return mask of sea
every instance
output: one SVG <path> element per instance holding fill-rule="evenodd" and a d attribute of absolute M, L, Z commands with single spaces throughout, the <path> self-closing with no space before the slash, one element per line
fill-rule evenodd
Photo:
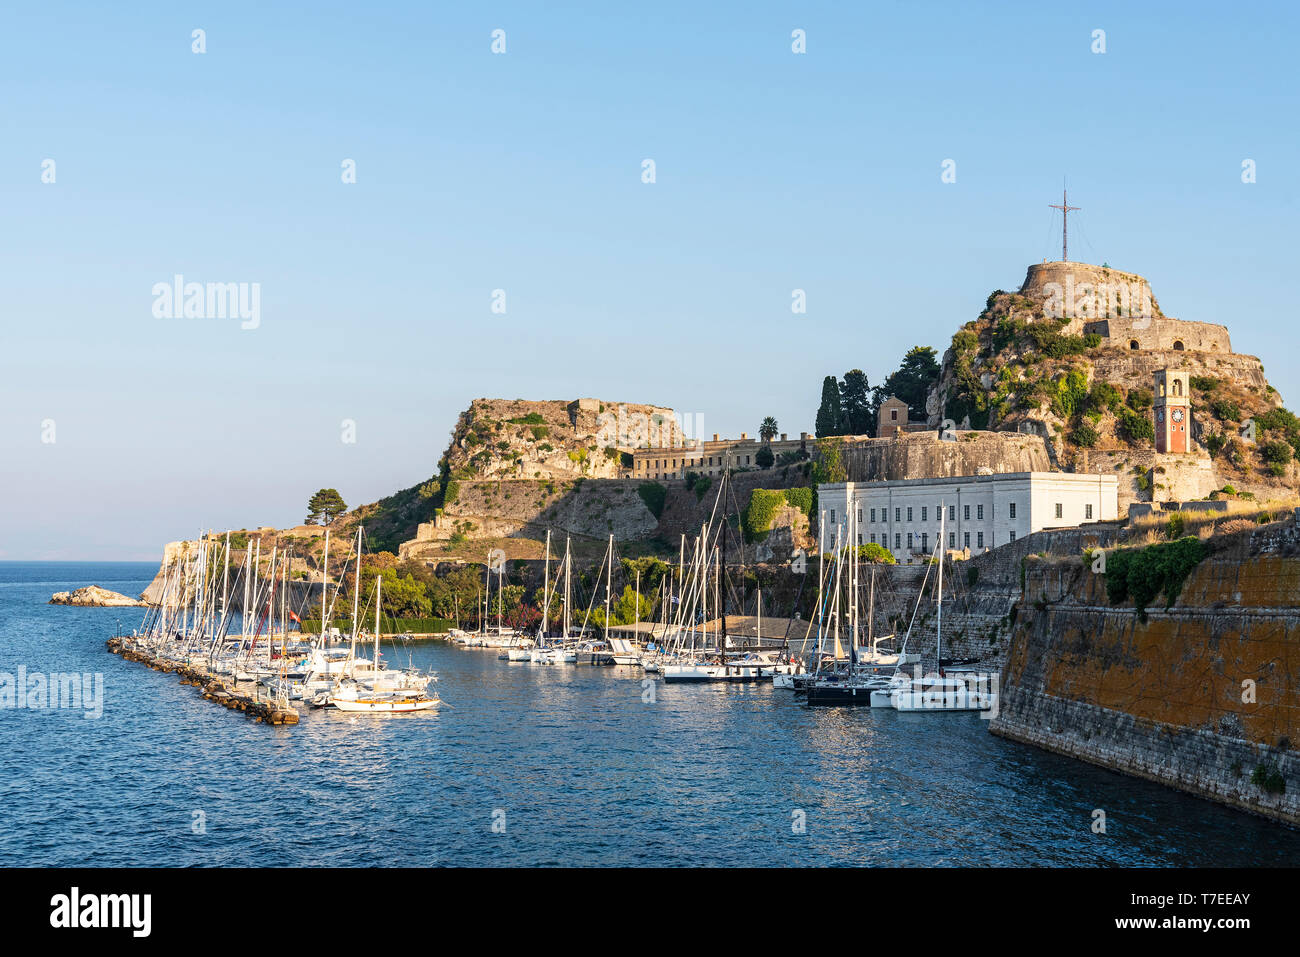
<path fill-rule="evenodd" d="M 992 736 L 978 714 L 903 714 L 881 709 L 813 708 L 772 686 L 665 686 L 635 669 L 584 665 L 544 666 L 499 661 L 495 651 L 459 648 L 442 641 L 384 643 L 388 662 L 435 669 L 443 705 L 435 712 L 395 716 L 358 716 L 309 709 L 297 726 L 267 727 L 202 699 L 194 687 L 107 652 L 105 639 L 138 626 L 145 610 L 47 605 L 52 593 L 92 584 L 136 596 L 157 571 L 153 563 L 0 563 L 0 681 L 71 673 L 102 682 L 102 699 L 76 707 L 0 709 L 0 866 L 775 866 L 1283 866 L 1300 859 L 1300 832 L 1171 790 Z"/>

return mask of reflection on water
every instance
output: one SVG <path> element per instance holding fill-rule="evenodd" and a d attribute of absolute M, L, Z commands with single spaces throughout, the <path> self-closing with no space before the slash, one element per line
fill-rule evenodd
<path fill-rule="evenodd" d="M 107 653 L 103 644 L 116 619 L 134 625 L 140 610 L 47 607 L 50 592 L 113 580 L 126 593 L 144 588 L 152 566 L 35 566 L 0 563 L 0 671 L 99 671 L 105 675 L 105 712 L 99 721 L 82 720 L 79 712 L 0 711 L 6 745 L 0 752 L 0 805 L 7 809 L 0 864 L 205 865 L 596 865 L 1282 865 L 1297 859 L 1299 833 L 1147 783 L 992 737 L 978 716 L 804 707 L 769 687 L 656 686 L 654 702 L 643 701 L 642 675 L 630 669 L 510 664 L 490 652 L 431 643 L 385 648 L 390 660 L 438 670 L 442 709 L 413 715 L 365 716 L 305 710 L 298 727 L 267 728 L 200 699 L 195 689 Z M 1090 830 L 1093 808 L 1106 810 L 1108 834 Z"/>

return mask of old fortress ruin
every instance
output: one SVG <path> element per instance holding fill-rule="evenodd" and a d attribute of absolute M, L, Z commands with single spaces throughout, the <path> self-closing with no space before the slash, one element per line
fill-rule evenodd
<path fill-rule="evenodd" d="M 1135 350 L 1197 351 L 1232 353 L 1228 329 L 1223 325 L 1178 319 L 1164 316 L 1144 277 L 1103 266 L 1057 261 L 1029 266 L 1020 294 L 1042 302 L 1044 315 L 1050 318 L 1068 318 L 1070 322 L 1063 331 L 1075 335 L 1099 334 L 1113 346 Z"/>

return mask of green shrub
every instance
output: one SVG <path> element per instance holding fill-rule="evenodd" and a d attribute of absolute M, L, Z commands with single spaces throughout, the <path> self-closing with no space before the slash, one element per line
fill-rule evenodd
<path fill-rule="evenodd" d="M 664 485 L 656 482 L 649 481 L 639 484 L 637 491 L 646 506 L 656 519 L 660 518 L 666 501 L 667 489 Z"/>
<path fill-rule="evenodd" d="M 540 413 L 532 412 L 524 416 L 515 418 L 508 420 L 511 424 L 533 426 L 542 425 L 546 422 L 544 418 Z"/>
<path fill-rule="evenodd" d="M 1251 782 L 1267 793 L 1280 794 L 1285 792 L 1285 779 L 1275 762 L 1266 761 L 1255 768 L 1251 776 Z"/>
<path fill-rule="evenodd" d="M 1209 407 L 1214 416 L 1219 419 L 1225 421 L 1238 421 L 1240 414 L 1240 408 L 1238 404 L 1226 399 L 1214 399 L 1209 403 Z"/>
<path fill-rule="evenodd" d="M 1153 405 L 1153 394 L 1151 390 L 1146 388 L 1137 388 L 1129 391 L 1126 400 L 1127 406 L 1135 412 L 1142 413 L 1152 409 Z"/>
<path fill-rule="evenodd" d="M 804 487 L 786 489 L 784 495 L 787 503 L 791 506 L 798 509 L 811 519 L 813 513 L 815 493 L 813 489 Z"/>
<path fill-rule="evenodd" d="M 1140 414 L 1129 409 L 1120 409 L 1116 429 L 1117 435 L 1132 445 L 1144 445 L 1153 443 L 1155 436 L 1154 423 L 1144 414 Z"/>
<path fill-rule="evenodd" d="M 897 560 L 889 550 L 878 543 L 867 543 L 857 547 L 859 560 L 870 563 L 895 565 Z"/>
<path fill-rule="evenodd" d="M 1093 428 L 1086 424 L 1079 424 L 1070 434 L 1070 440 L 1076 445 L 1083 448 L 1090 448 L 1095 446 L 1099 438 L 1098 432 Z"/>
<path fill-rule="evenodd" d="M 772 522 L 777 511 L 786 504 L 785 492 L 781 490 L 754 489 L 741 517 L 742 532 L 746 542 L 759 542 L 764 540 L 770 531 Z"/>
<path fill-rule="evenodd" d="M 1106 584 L 1108 599 L 1113 604 L 1119 604 L 1132 599 L 1140 619 L 1146 620 L 1146 608 L 1162 591 L 1166 599 L 1166 608 L 1171 607 L 1180 593 L 1188 575 L 1210 552 L 1209 546 L 1194 537 L 1186 537 L 1171 542 L 1154 544 L 1146 547 L 1115 550 L 1107 555 Z"/>

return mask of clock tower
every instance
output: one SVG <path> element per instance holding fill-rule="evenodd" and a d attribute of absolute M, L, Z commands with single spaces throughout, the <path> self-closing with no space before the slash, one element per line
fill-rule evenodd
<path fill-rule="evenodd" d="M 1186 453 L 1192 451 L 1190 392 L 1189 373 L 1162 368 L 1154 373 L 1155 446 L 1158 453 Z"/>

